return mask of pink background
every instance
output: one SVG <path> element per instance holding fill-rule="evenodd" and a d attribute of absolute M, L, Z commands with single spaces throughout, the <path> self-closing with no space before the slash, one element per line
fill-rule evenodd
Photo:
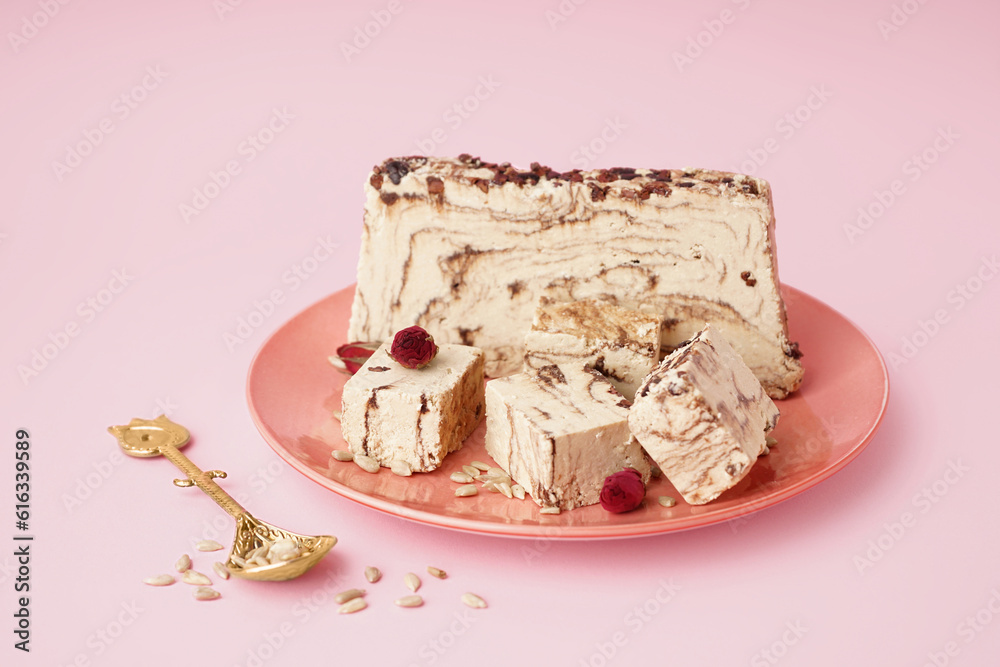
<path fill-rule="evenodd" d="M 188 0 L 173 2 L 10 0 L 0 10 L 0 147 L 0 274 L 3 333 L 0 541 L 13 545 L 13 455 L 16 428 L 29 429 L 32 443 L 32 653 L 17 652 L 7 630 L 0 661 L 45 665 L 296 664 L 307 659 L 385 665 L 468 665 L 514 661 L 556 665 L 657 664 L 844 665 L 994 664 L 1000 651 L 1000 597 L 996 409 L 1000 319 L 995 198 L 1000 8 L 989 2 L 715 0 L 709 3 L 513 2 L 292 2 Z M 460 534 L 381 515 L 319 488 L 280 461 L 254 430 L 243 395 L 248 363 L 265 338 L 301 309 L 354 281 L 364 180 L 370 167 L 388 156 L 423 152 L 436 127 L 446 134 L 429 152 L 570 167 L 695 166 L 752 171 L 774 186 L 782 280 L 830 304 L 864 328 L 888 358 L 894 392 L 880 432 L 859 459 L 819 487 L 744 521 L 653 538 L 589 543 L 538 542 Z M 315 572 L 284 585 L 221 581 L 219 602 L 195 603 L 187 586 L 149 589 L 141 578 L 164 571 L 200 537 L 231 538 L 229 519 L 199 492 L 171 488 L 176 471 L 165 461 L 124 460 L 105 427 L 166 411 L 199 440 L 186 453 L 202 467 L 228 470 L 227 488 L 258 515 L 284 527 L 336 534 L 341 543 Z M 430 564 L 450 570 L 439 598 L 418 611 L 393 608 L 402 574 Z M 358 584 L 369 563 L 387 573 L 363 614 L 339 617 L 327 591 Z M 16 602 L 13 546 L 0 548 L 0 611 L 9 627 Z M 240 172 L 187 222 L 180 209 L 232 160 Z M 278 289 L 281 299 L 245 341 L 227 344 L 227 334 Z M 262 151 L 241 143 L 273 122 L 275 110 L 290 115 Z M 490 600 L 491 609 L 469 615 L 454 599 L 471 588 Z M 347 58 L 341 49 L 369 24 L 374 37 Z M 54 166 L 82 143 L 83 156 L 68 171 Z M 23 373 L 36 353 L 51 356 L 35 375 Z M 323 244 L 338 246 L 326 261 L 307 260 Z M 196 567 L 209 570 L 213 554 L 195 554 Z"/>

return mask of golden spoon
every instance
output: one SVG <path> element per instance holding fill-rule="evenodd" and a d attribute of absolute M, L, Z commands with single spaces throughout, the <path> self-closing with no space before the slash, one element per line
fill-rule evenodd
<path fill-rule="evenodd" d="M 317 563 L 338 541 L 335 537 L 326 535 L 309 536 L 293 533 L 256 519 L 215 483 L 214 478 L 224 478 L 228 475 L 222 470 L 202 471 L 177 449 L 189 443 L 190 435 L 186 428 L 162 415 L 153 420 L 133 419 L 127 426 L 113 426 L 108 428 L 126 454 L 136 457 L 152 457 L 163 455 L 186 474 L 186 478 L 173 480 L 177 487 L 197 486 L 237 520 L 236 535 L 225 566 L 232 575 L 246 579 L 265 581 L 282 581 L 300 576 Z M 296 543 L 299 552 L 287 560 L 261 565 L 253 563 L 248 557 L 252 552 L 259 551 L 280 540 L 290 540 Z"/>

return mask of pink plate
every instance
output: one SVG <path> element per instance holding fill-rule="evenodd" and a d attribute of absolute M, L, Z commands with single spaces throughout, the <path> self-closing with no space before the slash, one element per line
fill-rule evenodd
<path fill-rule="evenodd" d="M 394 475 L 386 469 L 371 475 L 353 464 L 330 460 L 331 449 L 347 447 L 332 411 L 340 409 L 341 392 L 347 376 L 331 366 L 327 359 L 344 342 L 353 294 L 353 285 L 322 300 L 291 319 L 264 343 L 250 366 L 247 391 L 251 415 L 261 433 L 279 456 L 304 475 L 332 491 L 371 508 L 414 521 L 454 529 L 504 536 L 591 539 L 629 537 L 685 530 L 733 519 L 775 505 L 825 480 L 854 459 L 871 440 L 881 421 L 888 399 L 888 373 L 881 355 L 867 336 L 839 313 L 801 291 L 783 286 L 792 338 L 800 342 L 806 373 L 802 388 L 791 397 L 777 403 L 782 415 L 773 435 L 779 442 L 740 484 L 705 506 L 690 506 L 683 501 L 665 478 L 650 483 L 644 507 L 625 514 L 610 514 L 597 505 L 553 515 L 543 515 L 531 500 L 509 500 L 500 494 L 484 492 L 470 498 L 457 498 L 449 475 L 475 459 L 492 463 L 484 448 L 485 423 L 481 423 L 461 450 L 450 455 L 439 470 L 406 478 Z M 655 500 L 662 494 L 678 498 L 677 506 L 665 508 Z"/>

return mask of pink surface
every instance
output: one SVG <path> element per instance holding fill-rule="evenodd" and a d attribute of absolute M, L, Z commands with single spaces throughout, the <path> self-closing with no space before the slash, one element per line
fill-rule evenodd
<path fill-rule="evenodd" d="M 1 664 L 78 665 L 293 665 L 309 659 L 385 665 L 480 665 L 486 656 L 559 665 L 633 664 L 645 658 L 673 664 L 830 665 L 992 665 L 1000 651 L 1000 611 L 995 430 L 1000 236 L 994 215 L 999 7 L 995 3 L 963 1 L 633 3 L 557 2 L 460 3 L 185 0 L 170 2 L 10 0 L 1 7 L 0 274 L 3 326 L 2 446 L 0 610 L 11 628 L 17 606 L 14 534 L 33 534 L 30 580 L 31 654 L 22 654 L 7 631 Z M 881 430 L 858 459 L 817 487 L 763 512 L 693 531 L 629 540 L 578 543 L 461 534 L 376 513 L 308 481 L 274 454 L 254 427 L 245 400 L 246 370 L 264 340 L 299 311 L 352 283 L 360 235 L 361 185 L 370 166 L 392 154 L 467 152 L 524 165 L 536 159 L 557 169 L 595 166 L 699 166 L 750 171 L 772 182 L 782 279 L 857 322 L 887 358 L 893 393 Z M 164 460 L 124 460 L 105 427 L 166 411 L 195 435 L 186 453 L 202 467 L 226 469 L 225 486 L 257 516 L 295 531 L 337 534 L 341 543 L 308 577 L 282 584 L 220 581 L 221 600 L 197 604 L 184 584 L 157 590 L 139 584 L 187 551 L 208 571 L 213 555 L 191 552 L 202 536 L 229 541 L 233 524 L 203 493 L 170 485 L 177 472 Z M 30 431 L 32 477 L 29 531 L 14 528 L 14 452 L 18 428 Z M 339 617 L 329 592 L 360 584 L 366 564 L 384 569 L 363 614 Z M 425 576 L 423 609 L 395 609 L 403 572 L 448 569 L 445 582 Z M 468 613 L 457 601 L 466 589 L 481 593 L 491 608 Z"/>
<path fill-rule="evenodd" d="M 477 461 L 493 464 L 485 448 L 486 421 L 468 437 L 461 450 L 449 455 L 439 469 L 427 474 L 401 478 L 384 469 L 373 475 L 355 465 L 331 460 L 331 451 L 348 449 L 333 411 L 339 412 L 347 375 L 321 362 L 348 340 L 342 324 L 350 315 L 354 285 L 335 293 L 292 318 L 265 342 L 250 366 L 247 393 L 252 416 L 263 436 L 281 457 L 301 473 L 330 490 L 375 509 L 422 523 L 479 533 L 558 540 L 633 537 L 691 529 L 746 517 L 805 491 L 828 478 L 858 456 L 875 435 L 887 405 L 889 390 L 886 365 L 869 339 L 837 313 L 811 297 L 785 285 L 783 291 L 789 319 L 797 323 L 793 336 L 802 347 L 813 351 L 802 361 L 809 378 L 795 394 L 780 402 L 781 419 L 771 435 L 779 442 L 766 458 L 757 461 L 745 479 L 710 504 L 689 506 L 665 477 L 646 484 L 646 503 L 634 511 L 614 515 L 597 504 L 555 516 L 540 514 L 538 506 L 528 500 L 512 502 L 498 493 L 480 493 L 474 497 L 458 499 L 450 475 Z M 666 509 L 656 501 L 662 494 L 677 499 L 677 505 Z"/>

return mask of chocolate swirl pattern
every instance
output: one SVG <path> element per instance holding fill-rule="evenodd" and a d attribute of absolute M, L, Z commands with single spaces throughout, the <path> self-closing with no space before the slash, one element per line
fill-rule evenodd
<path fill-rule="evenodd" d="M 348 335 L 351 340 L 385 340 L 398 329 L 417 324 L 431 332 L 437 341 L 474 345 L 485 349 L 487 375 L 498 377 L 519 371 L 523 339 L 542 294 L 560 300 L 597 298 L 628 308 L 661 314 L 665 322 L 661 347 L 667 352 L 702 328 L 706 320 L 719 328 L 733 344 L 772 397 L 780 398 L 797 388 L 803 375 L 797 347 L 788 340 L 785 313 L 779 290 L 774 245 L 774 222 L 770 189 L 765 180 L 717 171 L 617 169 L 560 173 L 534 163 L 528 172 L 462 155 L 457 159 L 414 157 L 393 159 L 375 167 L 368 181 L 358 281 Z"/>

